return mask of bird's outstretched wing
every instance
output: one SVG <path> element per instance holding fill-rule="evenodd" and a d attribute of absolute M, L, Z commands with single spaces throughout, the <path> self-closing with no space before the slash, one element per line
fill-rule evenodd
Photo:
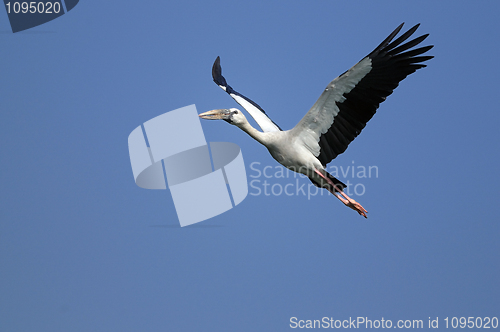
<path fill-rule="evenodd" d="M 220 57 L 218 56 L 215 61 L 212 68 L 212 74 L 214 82 L 221 88 L 225 91 L 239 104 L 248 112 L 261 128 L 265 132 L 281 131 L 281 128 L 277 125 L 270 119 L 262 108 L 257 104 L 248 98 L 237 92 L 228 85 L 225 79 L 222 75 L 222 72 L 220 64 Z"/>
<path fill-rule="evenodd" d="M 304 143 L 324 166 L 345 151 L 348 146 L 359 134 L 375 113 L 380 104 L 389 96 L 402 80 L 415 71 L 426 66 L 422 62 L 429 60 L 434 56 L 420 56 L 433 47 L 432 45 L 409 50 L 423 41 L 429 34 L 424 35 L 402 44 L 417 30 L 419 23 L 395 40 L 392 41 L 402 28 L 402 23 L 372 52 L 346 72 L 330 82 L 317 101 L 299 123 L 291 130 L 291 134 L 302 139 Z"/>

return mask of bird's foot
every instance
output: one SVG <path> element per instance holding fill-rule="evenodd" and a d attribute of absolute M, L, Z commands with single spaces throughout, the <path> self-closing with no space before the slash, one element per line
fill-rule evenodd
<path fill-rule="evenodd" d="M 350 199 L 345 205 L 354 210 L 364 217 L 367 218 L 367 214 L 366 216 L 367 210 L 362 207 L 359 203 L 352 199 Z"/>
<path fill-rule="evenodd" d="M 364 217 L 367 218 L 367 217 L 366 213 L 369 212 L 364 208 L 357 202 L 353 199 L 346 195 L 342 190 L 337 193 L 337 197 L 348 207 L 354 210 Z"/>

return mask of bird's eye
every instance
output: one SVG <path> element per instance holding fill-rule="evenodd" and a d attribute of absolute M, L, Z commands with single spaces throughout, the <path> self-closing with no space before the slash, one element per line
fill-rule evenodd
<path fill-rule="evenodd" d="M 232 113 L 237 114 L 238 114 L 238 111 L 236 110 Z"/>

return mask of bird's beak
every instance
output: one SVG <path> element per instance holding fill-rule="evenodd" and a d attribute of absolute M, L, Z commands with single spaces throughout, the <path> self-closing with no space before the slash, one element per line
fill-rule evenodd
<path fill-rule="evenodd" d="M 199 115 L 200 118 L 212 120 L 223 120 L 227 119 L 230 115 L 230 114 L 229 110 L 225 109 L 215 109 L 217 110 L 213 110 L 200 114 Z"/>

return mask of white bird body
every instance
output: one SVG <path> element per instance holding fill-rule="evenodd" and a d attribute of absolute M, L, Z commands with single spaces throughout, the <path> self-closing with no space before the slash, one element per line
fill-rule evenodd
<path fill-rule="evenodd" d="M 307 177 L 315 176 L 314 169 L 325 169 L 314 155 L 303 143 L 300 137 L 292 136 L 293 132 L 289 129 L 288 131 L 271 133 L 271 144 L 265 144 L 273 158 L 286 168 L 291 170 L 309 176 Z M 296 167 L 300 164 L 299 168 Z"/>
<path fill-rule="evenodd" d="M 417 30 L 418 24 L 391 43 L 392 40 L 402 28 L 403 23 L 372 52 L 347 71 L 329 83 L 317 101 L 293 129 L 282 131 L 266 114 L 260 106 L 231 88 L 222 75 L 219 56 L 215 61 L 212 71 L 214 82 L 238 102 L 254 119 L 263 131 L 259 131 L 251 126 L 243 114 L 236 108 L 215 110 L 199 114 L 202 119 L 222 119 L 238 127 L 267 148 L 273 158 L 286 168 L 305 175 L 317 186 L 328 190 L 346 205 L 365 217 L 367 211 L 358 203 L 343 192 L 346 185 L 325 171 L 325 165 L 345 151 L 347 147 L 361 131 L 374 114 L 379 105 L 398 85 L 400 81 L 418 69 L 426 66 L 420 63 L 429 60 L 433 56 L 419 56 L 433 47 L 428 46 L 406 51 L 424 40 L 429 35 L 424 35 L 402 44 L 407 39 Z"/>

